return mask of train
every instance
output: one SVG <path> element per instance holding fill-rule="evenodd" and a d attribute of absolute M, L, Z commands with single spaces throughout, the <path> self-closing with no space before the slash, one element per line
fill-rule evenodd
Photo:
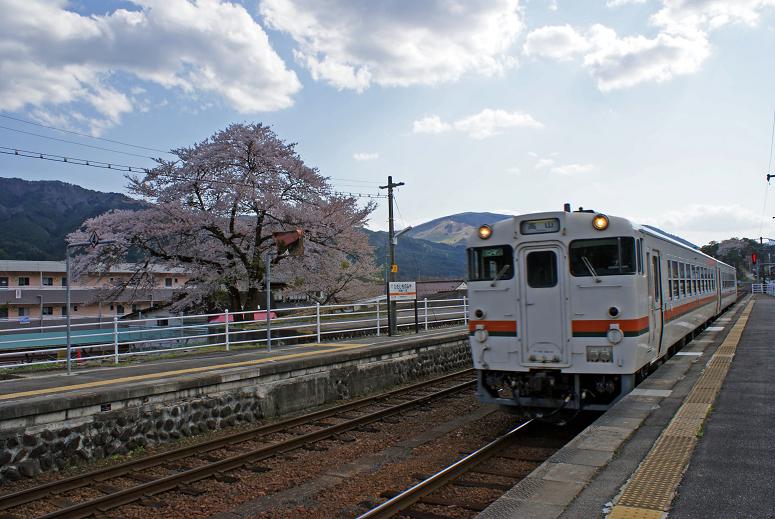
<path fill-rule="evenodd" d="M 737 300 L 737 281 L 735 268 L 705 254 L 685 240 L 650 226 L 640 225 L 623 218 L 581 208 L 573 211 L 567 203 L 562 211 L 526 214 L 479 226 L 467 241 L 469 321 L 468 331 L 473 364 L 477 374 L 477 395 L 480 401 L 500 405 L 513 411 L 542 416 L 565 409 L 604 411 L 630 392 L 646 375 Z"/>

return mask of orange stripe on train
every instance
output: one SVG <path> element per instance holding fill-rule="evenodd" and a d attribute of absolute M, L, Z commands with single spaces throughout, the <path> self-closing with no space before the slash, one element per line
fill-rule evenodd
<path fill-rule="evenodd" d="M 618 324 L 622 332 L 635 332 L 648 328 L 650 319 L 646 316 L 641 318 L 631 319 L 607 320 L 572 320 L 572 332 L 607 332 L 611 324 Z"/>
<path fill-rule="evenodd" d="M 517 328 L 516 321 L 505 321 L 483 320 L 473 320 L 469 322 L 469 331 L 473 332 L 477 329 L 477 325 L 482 325 L 487 332 L 516 333 Z"/>

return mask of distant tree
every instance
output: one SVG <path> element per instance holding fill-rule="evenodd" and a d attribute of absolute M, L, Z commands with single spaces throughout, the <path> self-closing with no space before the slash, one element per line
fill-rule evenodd
<path fill-rule="evenodd" d="M 204 141 L 174 151 L 179 161 L 157 160 L 158 166 L 141 176 L 130 178 L 129 191 L 150 203 L 149 208 L 138 211 L 115 211 L 87 220 L 80 230 L 68 235 L 69 242 L 82 241 L 95 232 L 103 239 L 117 240 L 115 244 L 95 248 L 78 257 L 75 271 L 92 270 L 104 271 L 122 262 L 130 252 L 140 258 L 132 278 L 113 287 L 114 293 L 153 286 L 153 271 L 159 267 L 182 269 L 192 275 L 188 289 L 175 305 L 178 309 L 210 306 L 216 294 L 225 292 L 230 310 L 255 309 L 261 304 L 260 295 L 266 269 L 264 254 L 274 248 L 272 232 L 295 229 L 304 230 L 305 253 L 302 257 L 278 258 L 272 277 L 290 282 L 296 290 L 314 295 L 322 304 L 366 295 L 376 274 L 372 249 L 361 229 L 375 205 L 358 206 L 356 198 L 336 194 L 317 170 L 306 165 L 295 150 L 295 145 L 281 141 L 271 129 L 260 124 L 233 124 Z"/>
<path fill-rule="evenodd" d="M 706 245 L 703 246 L 699 249 L 704 253 L 713 257 L 717 257 L 718 252 L 719 248 L 719 243 L 715 241 L 712 241 Z"/>

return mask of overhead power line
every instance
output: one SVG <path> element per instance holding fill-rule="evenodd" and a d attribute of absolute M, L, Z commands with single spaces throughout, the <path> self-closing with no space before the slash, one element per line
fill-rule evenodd
<path fill-rule="evenodd" d="M 65 156 L 7 147 L 0 146 L 0 154 L 28 158 L 39 159 L 76 165 L 107 169 L 114 171 L 136 173 L 148 173 L 150 169 L 137 166 L 123 164 L 119 164 Z M 386 195 L 366 193 L 331 191 L 334 195 L 373 199 L 386 198 Z M 240 185 L 248 187 L 253 187 L 252 185 L 244 182 L 240 182 L 210 179 L 206 181 L 215 184 Z M 186 177 L 168 174 L 159 175 L 172 180 L 188 181 L 192 179 Z"/>
<path fill-rule="evenodd" d="M 163 153 L 172 154 L 169 150 L 165 150 L 133 144 L 125 142 L 91 135 L 75 131 L 42 124 L 24 119 L 11 116 L 4 114 L 0 114 L 0 117 L 11 120 L 44 128 L 88 138 L 139 149 L 141 149 Z"/>
<path fill-rule="evenodd" d="M 50 140 L 67 143 L 99 150 L 131 156 L 152 159 L 154 158 L 152 157 L 135 153 L 118 150 L 82 143 L 75 141 L 48 136 L 14 128 L 0 125 L 0 129 L 2 129 Z"/>

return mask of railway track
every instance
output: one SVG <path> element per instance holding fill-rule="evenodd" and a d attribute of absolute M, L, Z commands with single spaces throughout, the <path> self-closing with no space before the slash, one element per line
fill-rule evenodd
<path fill-rule="evenodd" d="M 510 445 L 521 430 L 528 426 L 535 421 L 531 419 L 518 425 L 486 445 L 421 481 L 405 491 L 399 493 L 378 506 L 359 516 L 358 519 L 384 519 L 394 517 L 400 514 L 412 517 L 435 517 L 439 519 L 445 516 L 420 512 L 408 512 L 417 503 L 433 506 L 450 506 L 480 512 L 485 505 L 461 500 L 454 502 L 445 500 L 428 498 L 430 495 L 456 481 L 466 473 L 476 473 L 478 468 L 489 459 L 495 457 Z M 479 474 L 492 475 L 494 471 L 486 470 L 481 470 Z M 489 487 L 496 487 L 501 486 L 495 483 Z M 523 477 L 527 474 L 520 474 L 519 477 Z M 481 486 L 488 486 L 485 482 Z"/>
<path fill-rule="evenodd" d="M 383 519 L 395 517 L 408 517 L 414 519 L 439 519 L 473 517 L 530 473 L 579 432 L 597 415 L 580 417 L 576 423 L 563 427 L 531 419 L 518 424 L 485 445 L 429 476 L 421 478 L 419 482 L 402 491 L 386 491 L 380 496 L 388 499 L 361 515 L 356 519 Z M 547 439 L 552 436 L 551 445 L 540 448 L 531 447 L 530 437 Z"/>
<path fill-rule="evenodd" d="M 360 399 L 327 409 L 147 457 L 129 461 L 94 471 L 12 493 L 0 497 L 0 510 L 17 511 L 20 507 L 43 503 L 49 511 L 38 517 L 55 518 L 76 518 L 87 517 L 137 501 L 152 504 L 155 496 L 171 490 L 178 490 L 198 493 L 191 485 L 206 478 L 224 479 L 231 470 L 247 468 L 259 473 L 265 470 L 258 462 L 358 428 L 471 388 L 475 382 L 469 378 L 473 370 L 466 370 L 374 396 Z M 88 489 L 99 496 L 77 503 L 68 502 L 65 494 L 78 489 Z M 132 481 L 131 485 L 111 483 L 112 481 Z M 290 436 L 273 441 L 272 435 Z M 293 431 L 301 426 L 312 431 Z M 161 476 L 149 475 L 159 471 L 167 473 Z"/>

